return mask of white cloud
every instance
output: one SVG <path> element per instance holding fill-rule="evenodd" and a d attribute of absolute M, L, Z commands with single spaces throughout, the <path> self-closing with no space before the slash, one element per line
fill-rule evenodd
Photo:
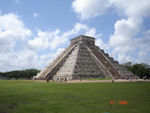
<path fill-rule="evenodd" d="M 106 52 L 110 52 L 110 48 L 109 48 L 108 44 L 103 42 L 102 37 L 101 39 L 100 37 L 96 39 L 95 44 L 97 46 L 98 46 Z"/>
<path fill-rule="evenodd" d="M 86 36 L 90 36 L 95 38 L 96 40 L 95 41 L 95 45 L 98 46 L 102 49 L 103 49 L 108 52 L 109 48 L 108 44 L 104 43 L 102 39 L 102 34 L 101 33 L 99 34 L 96 33 L 96 29 L 94 28 L 89 28 L 85 33 Z"/>
<path fill-rule="evenodd" d="M 4 15 L 0 16 L 0 52 L 4 52 L 12 50 L 15 45 L 16 41 L 19 40 L 24 40 L 31 35 L 31 33 L 30 29 L 26 28 L 22 21 L 21 21 L 17 15 L 11 13 Z"/>
<path fill-rule="evenodd" d="M 150 63 L 148 60 L 150 58 L 146 57 L 149 56 L 150 51 L 150 47 L 147 45 L 150 45 L 150 41 L 148 40 L 147 35 L 145 35 L 142 37 L 140 39 L 138 35 L 141 34 L 142 27 L 143 25 L 143 21 L 144 17 L 149 16 L 150 16 L 150 1 L 148 0 L 110 0 L 110 4 L 116 8 L 119 15 L 121 14 L 127 17 L 127 19 L 122 19 L 117 21 L 114 25 L 114 30 L 115 28 L 114 34 L 110 36 L 109 45 L 109 46 L 113 47 L 113 48 L 112 52 L 114 56 L 117 56 L 119 61 L 122 62 L 128 61 L 129 59 L 133 61 L 134 62 L 139 62 L 143 61 L 145 63 Z"/>
<path fill-rule="evenodd" d="M 48 31 L 44 32 L 40 30 L 38 32 L 36 37 L 33 38 L 35 39 L 29 40 L 28 41 L 28 47 L 33 50 L 36 50 L 48 48 L 50 45 L 50 39 L 52 39 L 52 37 L 53 37 L 59 33 L 59 31 L 57 28 L 55 31 L 49 32 Z"/>
<path fill-rule="evenodd" d="M 83 30 L 85 30 L 89 28 L 85 25 L 80 23 L 76 23 L 74 27 L 70 30 L 68 30 L 68 31 L 61 34 L 60 35 L 60 31 L 61 30 L 57 29 L 54 31 L 44 31 L 46 32 L 42 31 L 38 31 L 38 35 L 33 39 L 32 40 L 28 40 L 28 47 L 31 49 L 36 50 L 45 49 L 50 47 L 51 50 L 54 50 L 55 49 L 62 44 L 65 44 L 68 40 L 69 37 L 74 35 L 77 34 Z"/>
<path fill-rule="evenodd" d="M 33 17 L 35 17 L 35 18 L 39 16 L 39 13 L 33 12 Z"/>
<path fill-rule="evenodd" d="M 123 63 L 123 62 L 131 60 L 134 62 L 139 62 L 143 61 L 144 63 L 148 63 L 150 64 L 150 62 L 148 62 L 148 60 L 147 56 L 149 56 L 150 50 L 150 40 L 149 38 L 150 34 L 149 30 L 145 33 L 143 37 L 138 37 L 138 33 L 140 32 L 142 24 L 142 21 L 137 19 L 132 18 L 128 18 L 128 19 L 125 20 L 125 19 L 120 20 L 115 23 L 115 31 L 113 35 L 111 35 L 109 42 L 109 46 L 114 49 L 112 51 L 113 56 L 117 56 L 119 61 Z"/>
<path fill-rule="evenodd" d="M 143 58 L 147 57 L 150 57 L 150 30 L 147 30 L 144 35 L 143 37 L 138 38 L 134 40 L 134 42 L 136 46 L 136 48 L 139 48 L 139 53 L 138 54 L 139 58 L 145 59 Z M 150 58 L 146 59 L 148 60 Z M 149 61 L 148 63 L 150 63 Z"/>
<path fill-rule="evenodd" d="M 96 38 L 96 45 L 103 49 L 107 51 L 107 50 L 112 49 L 113 53 L 112 52 L 113 56 L 117 58 L 121 63 L 128 61 L 141 62 L 150 63 L 149 56 L 150 58 L 150 30 L 145 31 L 144 35 L 138 38 L 138 34 L 141 30 L 144 16 L 149 16 L 149 1 L 144 1 L 139 7 L 140 0 L 137 0 L 137 3 L 135 3 L 138 7 L 133 6 L 135 1 L 133 0 L 131 4 L 129 0 L 125 1 L 109 0 L 106 1 L 102 0 L 75 0 L 72 5 L 74 11 L 80 15 L 80 18 L 85 19 L 97 16 L 102 14 L 106 11 L 108 7 L 114 6 L 120 14 L 120 10 L 127 18 L 118 20 L 114 25 L 115 32 L 110 36 L 109 44 L 105 43 L 102 39 L 102 34 L 97 32 L 95 28 L 91 28 L 85 24 L 77 23 L 73 26 L 73 28 L 65 32 L 61 32 L 58 28 L 52 31 L 46 31 L 38 30 L 34 37 L 32 39 L 31 35 L 32 33 L 30 29 L 25 26 L 23 21 L 15 14 L 11 13 L 4 15 L 0 15 L 0 71 L 7 71 L 17 69 L 37 68 L 40 69 L 44 67 L 48 63 L 53 60 L 65 49 L 61 48 L 68 43 L 69 43 L 69 39 L 81 34 L 86 34 L 84 35 L 92 36 Z M 14 50 L 17 41 L 21 41 L 20 40 L 24 41 L 24 46 L 28 46 L 22 49 Z M 40 50 L 44 51 L 46 49 L 56 50 L 56 52 L 51 53 L 40 53 Z"/>
<path fill-rule="evenodd" d="M 105 11 L 111 9 L 112 12 L 116 12 L 120 16 L 127 17 L 116 21 L 114 25 L 115 32 L 114 30 L 114 32 L 110 37 L 108 44 L 104 43 L 101 38 L 97 38 L 96 41 L 96 45 L 99 45 L 101 48 L 104 47 L 103 49 L 110 48 L 112 49 L 112 54 L 115 58 L 117 55 L 117 57 L 120 62 L 124 62 L 129 60 L 138 61 L 148 61 L 148 60 L 147 56 L 149 56 L 150 51 L 150 47 L 147 45 L 150 45 L 149 41 L 146 35 L 140 38 L 138 37 L 142 30 L 143 25 L 143 21 L 145 17 L 150 16 L 150 0 L 74 0 L 72 3 L 72 7 L 74 12 L 77 13 L 78 17 L 82 19 L 88 19 L 93 17 L 102 15 L 103 14 L 107 12 Z M 94 36 L 95 38 L 96 29 L 90 29 L 86 34 L 90 36 Z M 147 59 L 147 60 L 143 60 L 143 59 Z"/>
<path fill-rule="evenodd" d="M 128 17 L 139 17 L 137 18 L 141 17 L 150 16 L 150 0 L 74 0 L 72 3 L 72 7 L 74 12 L 76 12 L 81 19 L 86 19 L 101 15 L 108 9 L 111 9 L 109 8 L 114 7 L 114 9 L 116 9 L 118 13 L 124 15 Z"/>
<path fill-rule="evenodd" d="M 72 35 L 74 35 L 78 33 L 83 30 L 88 30 L 88 26 L 84 24 L 78 23 L 76 23 L 72 29 L 62 34 L 64 35 L 61 36 L 66 37 L 68 37 Z"/>
<path fill-rule="evenodd" d="M 34 68 L 39 68 L 40 66 L 39 64 L 40 60 L 38 60 L 38 57 L 36 53 L 32 51 L 28 50 L 23 50 L 21 51 L 17 51 L 19 52 L 12 51 L 8 53 L 1 53 L 0 56 L 0 71 L 6 71 L 17 70 L 21 69 Z"/>
<path fill-rule="evenodd" d="M 91 28 L 93 29 L 88 29 L 90 30 L 86 31 L 85 35 L 93 37 L 97 37 L 96 33 L 96 29 L 95 28 Z"/>
<path fill-rule="evenodd" d="M 34 35 L 30 29 L 25 26 L 23 21 L 20 18 L 20 17 L 12 13 L 8 13 L 10 14 L 0 15 L 0 71 L 8 71 L 20 69 L 35 68 L 39 69 L 43 68 L 46 64 L 53 60 L 65 49 L 61 47 L 63 46 L 61 45 L 66 45 L 66 43 L 69 43 L 69 39 L 81 34 L 84 34 L 96 36 L 98 38 L 100 38 L 101 34 L 96 34 L 96 30 L 95 28 L 91 28 L 85 24 L 77 23 L 73 26 L 73 28 L 65 32 L 60 32 L 59 28 L 53 31 L 43 31 L 39 30 L 38 29 L 37 34 Z M 43 51 L 47 49 L 56 50 L 56 52 L 45 53 L 44 51 L 43 53 L 39 50 Z M 17 41 L 21 42 L 22 48 L 19 48 Z"/>
<path fill-rule="evenodd" d="M 40 56 L 40 61 L 44 62 L 42 64 L 44 67 L 45 65 L 48 66 L 45 64 L 49 64 L 59 56 L 65 49 L 63 48 L 58 48 L 55 53 L 51 53 L 45 54 Z"/>
<path fill-rule="evenodd" d="M 115 31 L 113 35 L 110 37 L 109 44 L 112 47 L 118 47 L 120 48 L 115 48 L 115 50 L 119 50 L 121 52 L 127 52 L 131 50 L 131 44 L 133 43 L 132 41 L 135 36 L 139 33 L 141 26 L 142 22 L 141 24 L 141 20 L 136 19 L 132 18 L 127 18 L 129 19 L 125 19 L 119 20 L 116 22 L 114 28 L 115 26 Z"/>
<path fill-rule="evenodd" d="M 129 17 L 139 17 L 150 16 L 150 0 L 110 0 L 110 4 L 114 6 L 116 8 L 119 13 L 123 12 L 123 14 Z"/>
<path fill-rule="evenodd" d="M 34 68 L 37 69 L 42 69 L 49 63 L 55 59 L 64 49 L 65 48 L 58 48 L 55 53 L 51 53 L 39 55 L 36 55 L 38 54 L 34 51 L 32 51 L 28 49 L 26 49 L 18 51 L 13 51 L 5 53 L 0 53 L 0 71 L 6 72 L 4 71 L 19 70 Z"/>
<path fill-rule="evenodd" d="M 134 61 L 133 57 L 132 59 L 130 55 L 122 54 L 118 54 L 118 59 L 117 59 L 120 63 L 131 62 L 129 61 Z"/>
<path fill-rule="evenodd" d="M 108 1 L 110 0 L 74 0 L 72 4 L 72 9 L 73 7 L 74 12 L 76 12 L 81 19 L 86 19 L 97 16 L 102 15 L 106 10 L 109 6 L 109 2 Z"/>
<path fill-rule="evenodd" d="M 30 35 L 31 37 L 31 33 L 32 33 L 30 29 L 26 28 L 24 24 L 20 18 L 16 15 L 12 13 L 8 13 L 10 14 L 1 15 L 0 18 L 0 71 L 8 71 L 14 69 L 21 69 L 22 67 L 22 65 L 26 65 L 26 63 L 25 61 L 30 59 L 31 58 L 34 58 L 32 54 L 24 50 L 18 51 L 18 52 L 14 50 L 17 41 L 23 41 L 27 40 Z M 31 55 L 32 56 L 29 59 L 28 57 Z M 29 62 L 31 62 L 30 60 Z"/>

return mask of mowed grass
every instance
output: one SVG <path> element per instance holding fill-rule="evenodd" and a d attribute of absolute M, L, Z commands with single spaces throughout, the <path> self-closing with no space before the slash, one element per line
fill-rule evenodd
<path fill-rule="evenodd" d="M 0 80 L 0 113 L 150 113 L 150 82 L 144 82 L 118 83 L 63 83 L 48 83 L 44 82 L 24 81 Z M 121 105 L 119 104 L 119 100 L 127 100 L 127 105 Z M 115 101 L 115 104 L 110 104 L 111 99 Z"/>

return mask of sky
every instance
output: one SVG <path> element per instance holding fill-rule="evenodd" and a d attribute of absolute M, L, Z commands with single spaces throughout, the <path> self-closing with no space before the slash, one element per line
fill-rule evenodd
<path fill-rule="evenodd" d="M 0 71 L 3 72 L 14 70 L 20 70 L 33 68 L 38 69 L 42 69 L 55 59 L 64 49 L 68 47 L 70 43 L 70 39 L 74 38 L 80 35 L 85 35 L 95 37 L 95 44 L 98 46 L 120 63 L 124 63 L 130 61 L 134 63 L 146 63 L 150 65 L 150 0 L 0 0 Z"/>

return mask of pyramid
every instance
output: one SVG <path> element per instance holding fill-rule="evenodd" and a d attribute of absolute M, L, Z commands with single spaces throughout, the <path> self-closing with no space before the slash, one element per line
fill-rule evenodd
<path fill-rule="evenodd" d="M 115 77 L 117 78 L 121 78 L 127 75 L 133 75 L 131 72 L 127 71 L 125 67 L 121 65 L 101 49 L 97 46 L 95 46 L 95 38 L 87 36 L 81 35 L 77 37 L 72 39 L 71 38 L 71 43 L 68 48 L 67 48 L 51 63 L 43 70 L 34 77 L 34 79 L 49 79 L 53 78 L 55 80 L 62 78 L 64 78 L 68 80 L 78 79 L 85 78 L 111 78 Z"/>

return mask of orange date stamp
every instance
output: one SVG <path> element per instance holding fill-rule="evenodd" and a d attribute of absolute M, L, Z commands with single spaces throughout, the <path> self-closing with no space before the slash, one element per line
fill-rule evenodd
<path fill-rule="evenodd" d="M 121 105 L 127 105 L 128 104 L 127 100 L 120 100 L 116 102 L 115 100 L 111 100 L 110 103 L 111 104 L 113 105 L 119 103 Z"/>

